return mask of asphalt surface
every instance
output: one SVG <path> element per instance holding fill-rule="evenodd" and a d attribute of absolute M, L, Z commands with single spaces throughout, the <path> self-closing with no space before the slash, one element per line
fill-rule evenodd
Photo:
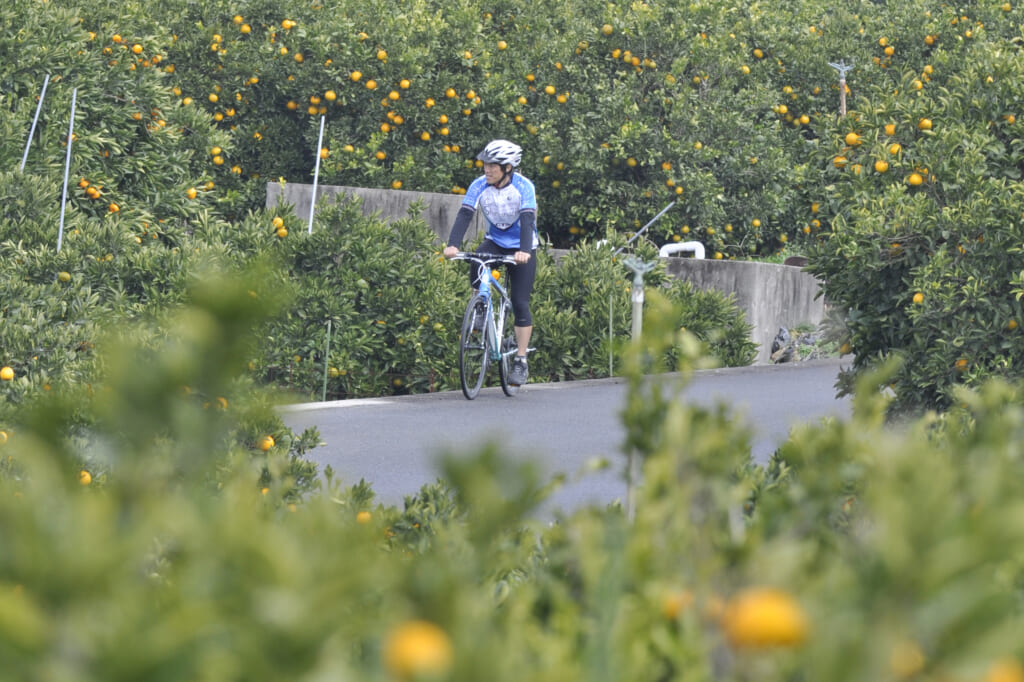
<path fill-rule="evenodd" d="M 527 385 L 514 398 L 505 397 L 499 388 L 485 388 L 475 400 L 467 401 L 460 391 L 408 396 L 293 405 L 282 408 L 283 421 L 297 433 L 312 425 L 320 431 L 322 444 L 308 455 L 322 467 L 330 465 L 345 486 L 364 479 L 372 486 L 380 503 L 400 506 L 404 498 L 440 477 L 439 458 L 446 454 L 461 456 L 478 452 L 483 443 L 495 443 L 506 456 L 535 460 L 546 475 L 565 474 L 566 482 L 550 499 L 546 508 L 569 511 L 583 505 L 606 505 L 625 498 L 623 442 L 625 433 L 620 416 L 628 388 L 623 378 Z M 765 463 L 795 424 L 813 422 L 830 415 L 845 419 L 850 413 L 849 399 L 836 399 L 834 386 L 841 364 L 836 358 L 809 362 L 697 371 L 683 393 L 685 399 L 704 406 L 725 405 L 739 422 L 753 429 L 752 458 L 759 463 Z M 594 472 L 593 462 L 603 457 L 611 464 L 607 468 Z"/>

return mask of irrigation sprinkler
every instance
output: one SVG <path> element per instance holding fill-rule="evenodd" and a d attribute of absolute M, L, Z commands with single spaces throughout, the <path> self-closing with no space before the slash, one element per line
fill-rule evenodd
<path fill-rule="evenodd" d="M 668 210 L 674 206 L 676 202 L 672 201 L 667 205 L 623 245 L 613 253 L 613 258 L 619 254 L 665 214 Z M 609 376 L 614 376 L 614 367 L 612 343 L 613 339 L 613 294 L 610 292 L 609 299 Z M 642 284 L 641 285 L 641 308 L 643 299 Z M 638 332 L 634 332 L 634 337 L 638 336 Z M 636 324 L 634 311 L 634 325 Z M 634 293 L 637 288 L 634 285 Z"/>
<path fill-rule="evenodd" d="M 631 294 L 632 306 L 632 337 L 635 342 L 640 339 L 642 331 L 642 311 L 644 299 L 644 275 L 656 267 L 657 261 L 645 262 L 635 256 L 630 255 L 623 259 L 623 264 L 635 272 Z"/>
<path fill-rule="evenodd" d="M 56 251 L 59 253 L 61 249 L 65 219 L 65 212 L 67 200 L 67 192 L 72 151 L 74 121 L 76 108 L 77 88 L 74 88 L 72 94 L 71 112 L 67 140 L 67 147 L 64 176 L 58 236 Z"/>
<path fill-rule="evenodd" d="M 312 196 L 309 211 L 308 234 L 312 233 L 315 206 L 316 202 L 317 191 L 319 171 L 323 137 L 325 124 L 325 116 L 321 115 L 318 142 L 315 157 L 316 158 L 315 165 L 314 179 L 312 191 Z"/>
<path fill-rule="evenodd" d="M 847 111 L 846 104 L 846 73 L 854 68 L 853 63 L 846 65 L 845 60 L 841 60 L 837 63 L 830 62 L 829 65 L 837 70 L 839 74 L 840 106 L 840 116 L 845 116 Z"/>
<path fill-rule="evenodd" d="M 43 104 L 50 76 L 48 73 L 44 80 L 36 110 L 31 127 L 20 166 L 19 171 L 23 171 L 26 163 L 32 141 Z"/>

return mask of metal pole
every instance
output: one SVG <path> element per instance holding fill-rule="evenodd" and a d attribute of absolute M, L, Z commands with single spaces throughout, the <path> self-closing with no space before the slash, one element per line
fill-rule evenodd
<path fill-rule="evenodd" d="M 617 255 L 636 239 L 653 224 L 677 202 L 673 201 L 665 207 L 653 218 L 645 225 L 621 247 L 614 252 L 613 256 Z"/>
<path fill-rule="evenodd" d="M 322 401 L 326 403 L 326 396 L 329 366 L 329 356 L 332 320 L 328 319 L 327 324 L 325 343 L 323 380 L 322 395 Z"/>
<path fill-rule="evenodd" d="M 612 291 L 609 296 L 609 332 L 608 336 L 609 342 L 609 377 L 614 376 L 613 371 L 613 302 L 614 292 Z"/>
<path fill-rule="evenodd" d="M 23 171 L 26 163 L 28 154 L 40 114 L 48 83 L 50 78 L 50 74 L 46 74 L 35 113 L 19 170 Z"/>
<path fill-rule="evenodd" d="M 837 70 L 839 74 L 840 102 L 840 116 L 845 116 L 847 111 L 846 104 L 846 73 L 853 69 L 853 63 L 846 65 L 845 60 L 841 60 L 837 63 L 829 63 L 829 65 Z"/>
<path fill-rule="evenodd" d="M 312 196 L 309 212 L 308 234 L 312 233 L 315 206 L 316 200 L 320 160 L 325 122 L 325 116 L 321 116 L 318 142 L 316 152 L 315 169 Z"/>
<path fill-rule="evenodd" d="M 74 121 L 76 109 L 77 88 L 74 88 L 72 95 L 71 113 L 67 141 L 67 147 L 62 197 L 57 246 L 56 249 L 58 253 L 61 251 L 65 219 L 65 214 L 70 165 L 72 150 Z"/>

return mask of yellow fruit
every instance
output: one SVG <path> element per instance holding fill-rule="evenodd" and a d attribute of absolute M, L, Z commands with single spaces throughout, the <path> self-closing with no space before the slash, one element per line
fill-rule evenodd
<path fill-rule="evenodd" d="M 371 79 L 367 81 L 366 80 L 365 87 L 370 90 L 375 90 L 377 86 L 377 84 L 375 80 Z"/>
<path fill-rule="evenodd" d="M 958 358 L 954 364 L 955 370 L 959 372 L 964 372 L 967 368 L 968 362 L 966 358 Z"/>
<path fill-rule="evenodd" d="M 194 188 L 189 188 L 186 193 L 188 198 L 190 199 L 194 199 L 196 198 L 198 193 L 196 189 L 193 187 Z"/>
<path fill-rule="evenodd" d="M 386 51 L 382 49 L 377 52 L 376 57 L 378 60 L 382 61 L 386 61 L 388 56 Z"/>
<path fill-rule="evenodd" d="M 1012 319 L 1010 320 L 1009 320 L 1006 326 L 1008 330 L 1012 331 L 1018 328 L 1019 325 L 1017 321 L 1018 320 Z"/>
<path fill-rule="evenodd" d="M 925 118 L 919 120 L 917 125 L 918 129 L 923 131 L 926 130 L 931 130 L 933 126 L 931 119 Z"/>
<path fill-rule="evenodd" d="M 334 90 L 329 90 L 325 92 L 324 97 L 328 101 L 335 101 L 337 96 Z"/>
<path fill-rule="evenodd" d="M 435 624 L 425 621 L 408 621 L 396 627 L 388 636 L 383 645 L 382 655 L 385 668 L 394 676 L 401 680 L 423 677 L 439 677 L 445 675 L 451 668 L 454 656 L 451 640 L 445 631 Z"/>
<path fill-rule="evenodd" d="M 135 44 L 132 48 L 132 52 L 135 54 L 140 54 L 143 50 L 143 46 L 140 44 Z"/>
<path fill-rule="evenodd" d="M 63 283 L 70 282 L 71 278 L 71 274 L 65 271 L 58 272 L 58 280 Z"/>
<path fill-rule="evenodd" d="M 364 524 L 369 523 L 373 515 L 368 511 L 364 510 L 357 513 L 356 518 L 357 523 Z"/>
<path fill-rule="evenodd" d="M 763 52 L 760 48 L 756 48 L 753 52 L 753 56 L 758 59 L 762 59 L 764 57 L 764 53 Z"/>
<path fill-rule="evenodd" d="M 902 148 L 899 143 L 893 143 L 888 150 L 891 155 L 897 155 L 901 152 Z"/>
<path fill-rule="evenodd" d="M 833 165 L 837 168 L 842 168 L 846 166 L 847 161 L 846 157 L 840 155 L 833 158 Z"/>
<path fill-rule="evenodd" d="M 353 71 L 350 75 L 350 79 L 354 82 L 355 82 L 359 81 L 362 77 L 362 75 L 360 71 Z"/>
<path fill-rule="evenodd" d="M 498 41 L 497 46 L 500 51 L 506 50 L 508 46 L 507 42 L 503 40 L 499 40 L 501 41 Z"/>
<path fill-rule="evenodd" d="M 668 620 L 676 620 L 684 610 L 694 603 L 694 594 L 689 590 L 675 590 L 665 595 L 661 605 L 662 615 Z"/>
<path fill-rule="evenodd" d="M 923 183 L 923 179 L 922 175 L 916 172 L 912 172 L 907 179 L 908 184 L 914 186 L 918 186 Z"/>
<path fill-rule="evenodd" d="M 914 304 L 921 304 L 924 300 L 924 296 L 922 292 L 917 292 L 913 295 L 912 300 Z"/>
<path fill-rule="evenodd" d="M 284 225 L 284 220 L 279 216 L 273 217 L 272 224 L 275 229 L 285 226 Z"/>
<path fill-rule="evenodd" d="M 10 381 L 14 378 L 15 374 L 13 368 L 6 366 L 0 369 L 0 380 L 6 381 Z"/>
<path fill-rule="evenodd" d="M 92 477 L 89 471 L 82 469 L 79 474 L 79 481 L 81 485 L 86 486 L 91 485 Z"/>
<path fill-rule="evenodd" d="M 269 435 L 265 435 L 259 442 L 258 448 L 265 452 L 269 450 L 274 447 L 275 443 L 274 438 Z"/>
<path fill-rule="evenodd" d="M 391 185 L 393 189 L 397 190 L 402 188 L 402 181 L 400 180 L 394 180 Z"/>
<path fill-rule="evenodd" d="M 845 137 L 845 143 L 849 146 L 855 146 L 859 145 L 861 140 L 860 135 L 854 132 L 848 132 Z"/>
<path fill-rule="evenodd" d="M 839 350 L 840 355 L 846 355 L 852 353 L 852 348 L 851 344 L 847 342 L 847 343 L 842 344 Z"/>
<path fill-rule="evenodd" d="M 604 24 L 601 29 L 603 34 L 607 36 L 612 34 L 614 30 L 613 26 L 610 24 Z"/>
<path fill-rule="evenodd" d="M 752 220 L 752 226 L 756 228 L 761 226 L 761 222 L 760 220 L 756 218 Z"/>
<path fill-rule="evenodd" d="M 280 238 L 284 238 L 288 235 L 288 231 L 286 227 L 281 227 L 276 230 L 276 235 Z"/>
<path fill-rule="evenodd" d="M 895 135 L 895 124 L 886 124 L 884 129 L 887 136 L 891 136 Z"/>
<path fill-rule="evenodd" d="M 808 627 L 807 619 L 803 610 L 793 597 L 784 591 L 772 588 L 751 588 L 739 594 L 727 603 L 722 619 L 722 627 L 730 643 L 736 648 L 753 648 L 777 646 L 796 646 L 806 639 Z"/>
<path fill-rule="evenodd" d="M 876 172 L 881 173 L 885 173 L 889 168 L 889 163 L 883 160 L 876 160 L 874 164 L 874 168 Z"/>
<path fill-rule="evenodd" d="M 547 85 L 544 89 L 546 94 L 550 95 L 554 95 L 556 90 L 554 86 L 552 85 Z"/>

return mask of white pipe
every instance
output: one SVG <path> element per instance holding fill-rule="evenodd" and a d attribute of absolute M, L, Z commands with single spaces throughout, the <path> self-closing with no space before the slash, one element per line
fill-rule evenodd
<path fill-rule="evenodd" d="M 26 163 L 32 141 L 43 104 L 43 99 L 45 98 L 47 86 L 50 78 L 50 74 L 46 74 L 35 113 L 19 170 L 23 171 Z"/>
<path fill-rule="evenodd" d="M 312 197 L 310 205 L 309 213 L 308 234 L 312 234 L 312 230 L 313 224 L 319 173 L 323 137 L 325 121 L 325 116 L 321 116 L 318 141 L 315 158 L 315 166 L 314 179 L 312 191 Z"/>
<path fill-rule="evenodd" d="M 67 147 L 64 176 L 59 225 L 58 238 L 56 248 L 57 253 L 61 252 L 63 234 L 65 221 L 65 214 L 67 199 L 67 192 L 72 151 L 74 120 L 76 110 L 77 86 L 72 93 L 71 111 L 67 141 Z"/>
<path fill-rule="evenodd" d="M 662 246 L 659 251 L 659 256 L 663 257 L 667 257 L 672 254 L 681 251 L 692 251 L 695 259 L 705 259 L 705 248 L 703 244 L 697 241 L 686 241 L 688 242 L 668 243 Z"/>

